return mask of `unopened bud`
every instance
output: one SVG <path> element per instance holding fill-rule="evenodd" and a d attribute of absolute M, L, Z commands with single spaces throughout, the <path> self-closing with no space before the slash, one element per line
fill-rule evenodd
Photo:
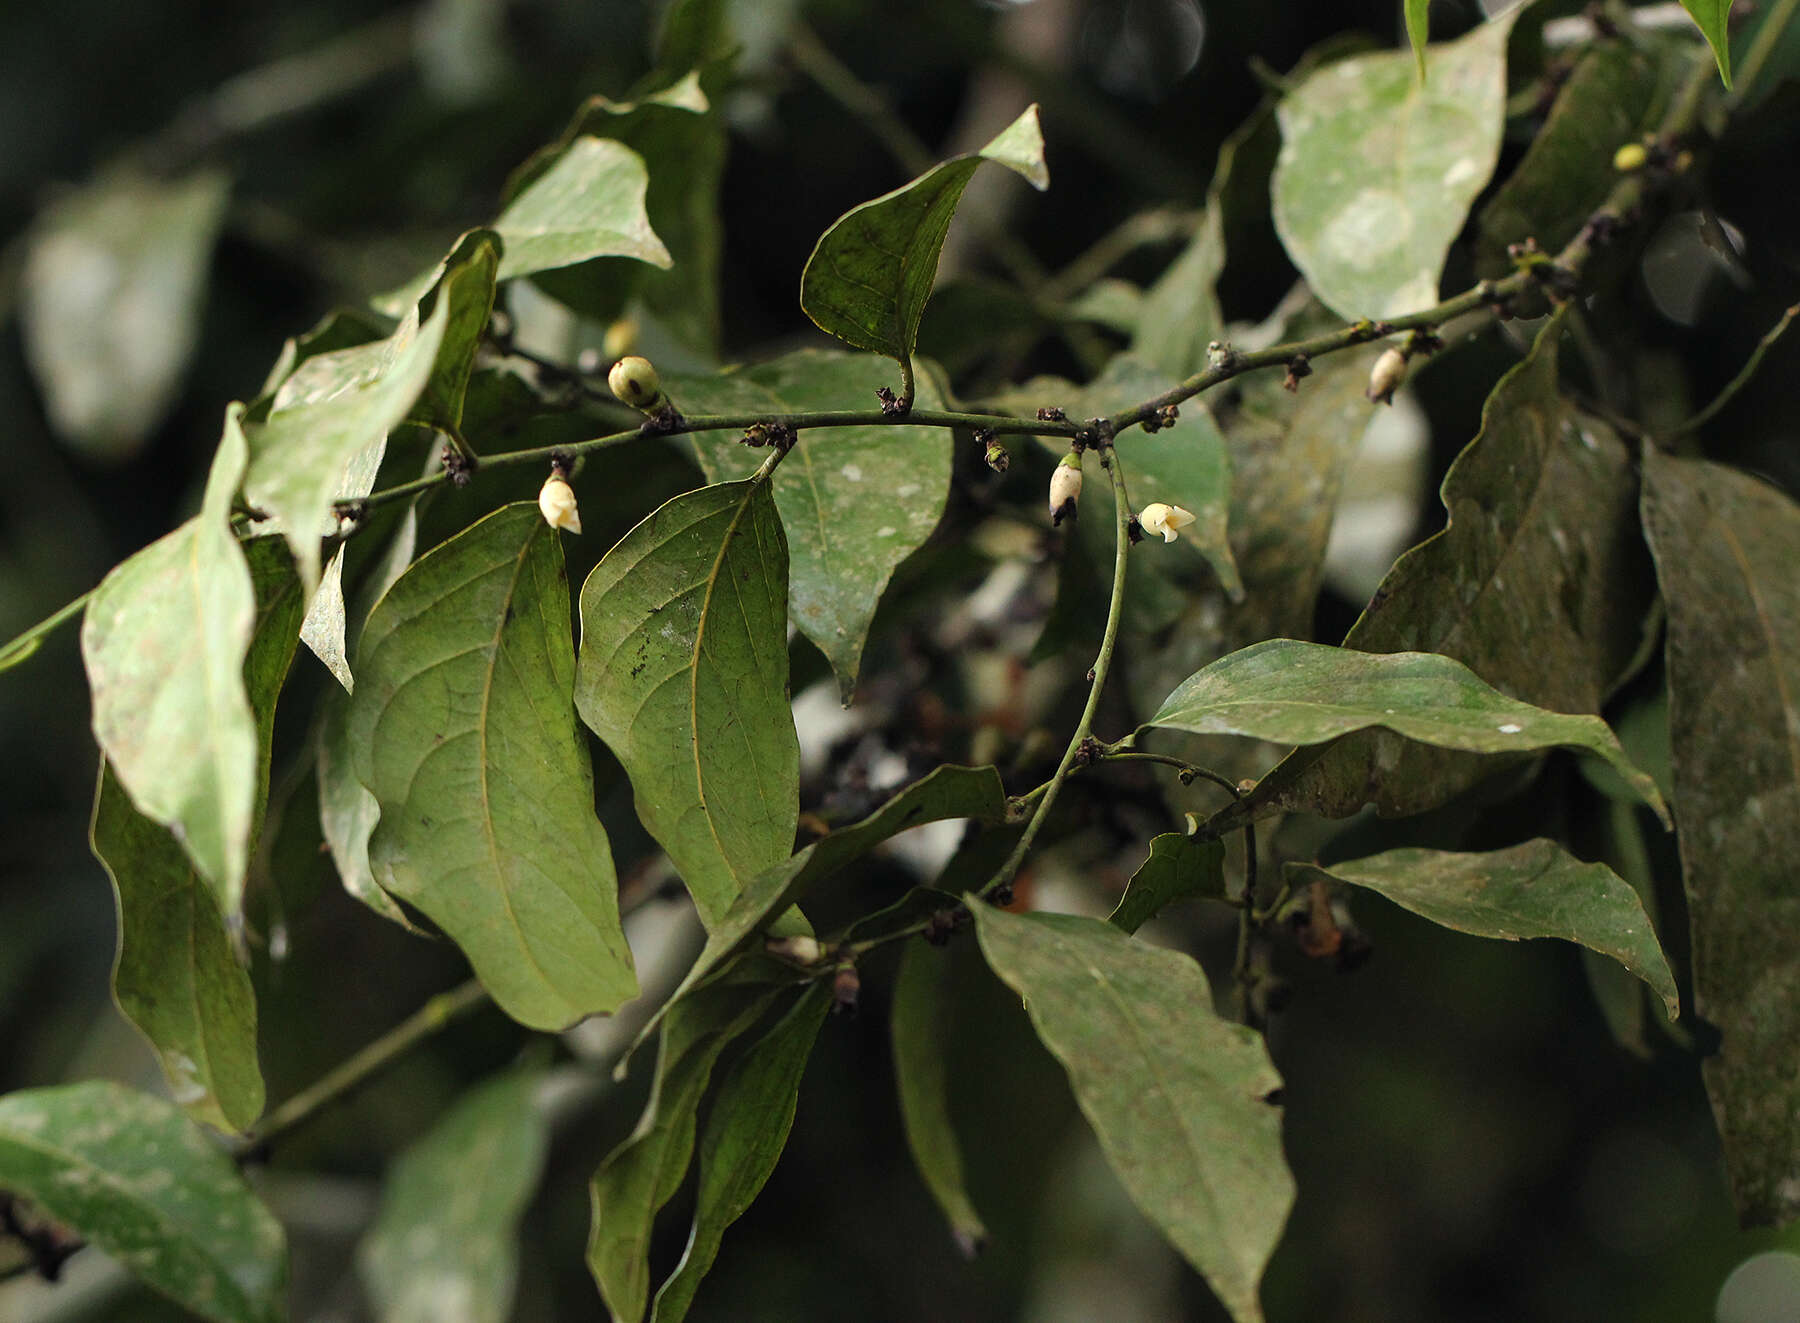
<path fill-rule="evenodd" d="M 623 402 L 646 413 L 654 412 L 667 402 L 661 388 L 659 374 L 648 360 L 640 356 L 626 356 L 615 363 L 608 376 L 608 385 L 614 395 Z"/>
<path fill-rule="evenodd" d="M 1080 457 L 1072 452 L 1062 458 L 1053 472 L 1049 490 L 1048 507 L 1053 526 L 1059 525 L 1064 518 L 1075 513 L 1078 498 L 1082 488 L 1083 480 Z"/>
<path fill-rule="evenodd" d="M 799 935 L 780 938 L 768 938 L 764 948 L 769 954 L 783 960 L 802 965 L 818 964 L 823 954 L 823 948 L 820 942 L 812 936 Z"/>
<path fill-rule="evenodd" d="M 857 1009 L 860 991 L 860 976 L 853 965 L 846 964 L 838 968 L 834 976 L 832 988 L 834 1014 L 854 1014 Z"/>
<path fill-rule="evenodd" d="M 545 520 L 552 528 L 563 529 L 578 534 L 582 532 L 576 498 L 568 482 L 559 474 L 552 474 L 544 483 L 540 491 L 538 501 L 541 512 Z"/>
<path fill-rule="evenodd" d="M 1182 507 L 1159 502 L 1154 502 L 1144 507 L 1138 514 L 1140 525 L 1146 532 L 1161 535 L 1166 544 L 1177 540 L 1179 530 L 1193 524 L 1196 518 L 1194 514 Z"/>
<path fill-rule="evenodd" d="M 1615 153 L 1613 163 L 1615 170 L 1621 173 L 1631 173 L 1643 168 L 1648 159 L 1648 149 L 1640 142 L 1630 142 L 1619 147 Z"/>
<path fill-rule="evenodd" d="M 638 338 L 638 326 L 634 319 L 622 318 L 611 323 L 604 334 L 601 351 L 608 360 L 618 360 L 630 355 L 636 349 Z"/>
<path fill-rule="evenodd" d="M 1379 356 L 1372 367 L 1366 397 L 1373 403 L 1390 403 L 1395 392 L 1405 379 L 1407 368 L 1407 358 L 1399 349 L 1390 347 Z"/>
<path fill-rule="evenodd" d="M 1003 443 L 996 439 L 987 443 L 984 454 L 985 463 L 996 473 L 1005 473 L 1010 465 L 1010 453 Z"/>

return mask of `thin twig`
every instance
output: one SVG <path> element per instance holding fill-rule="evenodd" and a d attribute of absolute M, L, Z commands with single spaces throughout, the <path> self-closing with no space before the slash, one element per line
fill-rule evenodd
<path fill-rule="evenodd" d="M 65 623 L 79 615 L 97 590 L 90 589 L 49 616 L 0 647 L 0 672 L 22 662 L 38 648 L 43 640 Z"/>
<path fill-rule="evenodd" d="M 1800 303 L 1787 308 L 1777 322 L 1759 341 L 1757 346 L 1737 374 L 1706 407 L 1670 432 L 1671 439 L 1689 434 L 1701 428 L 1721 411 L 1752 379 L 1766 354 L 1785 332 L 1796 316 L 1800 316 Z"/>

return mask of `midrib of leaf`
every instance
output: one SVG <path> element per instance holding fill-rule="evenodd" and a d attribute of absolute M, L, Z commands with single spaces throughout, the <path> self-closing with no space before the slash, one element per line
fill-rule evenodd
<path fill-rule="evenodd" d="M 700 738 L 698 728 L 698 674 L 713 597 L 721 567 L 728 555 L 739 526 L 757 491 L 757 482 L 752 480 L 732 517 L 707 577 L 689 665 L 689 695 L 690 753 L 694 767 L 696 792 L 708 832 L 721 859 L 736 882 L 738 878 L 738 867 L 726 850 L 707 802 L 707 787 L 700 754 Z"/>
<path fill-rule="evenodd" d="M 1795 711 L 1793 696 L 1789 690 L 1772 620 L 1759 592 L 1752 567 L 1735 532 L 1727 522 L 1718 518 L 1709 508 L 1713 523 L 1719 528 L 1744 581 L 1768 649 L 1776 692 L 1784 710 L 1782 723 L 1786 737 L 1794 783 L 1800 786 L 1800 739 L 1790 714 Z"/>
<path fill-rule="evenodd" d="M 120 1200 L 148 1214 L 166 1233 L 161 1239 L 167 1243 L 185 1243 L 198 1251 L 220 1279 L 231 1287 L 241 1307 L 261 1318 L 263 1311 L 255 1309 L 228 1267 L 209 1253 L 200 1239 L 192 1235 L 160 1207 L 136 1194 L 127 1184 L 107 1169 L 63 1148 L 36 1141 L 19 1129 L 0 1129 L 0 1140 L 48 1157 L 60 1160 L 92 1177 L 97 1177 L 99 1184 L 112 1191 Z"/>

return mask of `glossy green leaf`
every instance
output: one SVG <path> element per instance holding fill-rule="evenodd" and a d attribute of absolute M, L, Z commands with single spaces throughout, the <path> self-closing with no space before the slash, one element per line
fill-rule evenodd
<path fill-rule="evenodd" d="M 1465 663 L 1484 681 L 1512 697 L 1555 711 L 1596 713 L 1626 675 L 1640 649 L 1651 602 L 1651 575 L 1638 529 L 1635 470 L 1630 452 L 1609 425 L 1575 408 L 1560 394 L 1556 355 L 1563 328 L 1560 315 L 1547 322 L 1527 359 L 1503 378 L 1487 401 L 1479 434 L 1453 463 L 1441 487 L 1448 527 L 1396 561 L 1344 644 L 1361 652 L 1437 652 Z M 1372 800 L 1383 815 L 1407 815 L 1445 803 L 1493 771 L 1482 758 L 1415 746 L 1407 749 L 1393 737 L 1369 733 L 1346 741 L 1315 762 L 1303 754 L 1271 775 L 1279 783 L 1295 782 L 1283 801 L 1328 816 L 1347 816 Z"/>
<path fill-rule="evenodd" d="M 1706 39 L 1714 54 L 1722 80 L 1727 88 L 1731 86 L 1731 68 L 1729 23 L 1732 0 L 1681 0 L 1682 5 Z"/>
<path fill-rule="evenodd" d="M 22 343 L 57 433 L 91 458 L 121 460 L 135 453 L 175 402 L 197 339 L 212 251 L 228 203 L 229 179 L 211 171 L 165 181 L 124 170 L 69 194 L 48 209 L 33 228 L 19 281 Z"/>
<path fill-rule="evenodd" d="M 575 667 L 561 545 L 532 502 L 505 506 L 417 560 L 383 597 L 365 627 L 358 649 L 358 684 L 346 723 L 356 775 L 380 802 L 380 822 L 369 844 L 369 863 L 379 886 L 423 911 L 458 944 L 500 1007 L 535 1028 L 561 1028 L 587 1015 L 612 1011 L 638 991 L 621 929 L 609 841 L 593 810 L 592 772 L 587 747 L 570 706 Z"/>
<path fill-rule="evenodd" d="M 358 1270 L 380 1323 L 504 1323 L 511 1317 L 518 1265 L 518 1224 L 540 1177 L 548 1144 L 548 1128 L 533 1099 L 541 1075 L 519 1070 L 483 1083 L 467 1093 L 394 1163 L 387 1176 L 380 1213 L 358 1248 Z"/>
<path fill-rule="evenodd" d="M 964 191 L 983 159 L 1007 166 L 1041 191 L 1049 185 L 1035 104 L 980 151 L 942 163 L 901 188 L 852 209 L 836 221 L 819 240 L 802 273 L 800 300 L 803 311 L 823 330 L 859 348 L 870 350 L 907 363 L 916 342 L 919 322 L 936 277 L 938 261 L 949 226 Z"/>
<path fill-rule="evenodd" d="M 1426 52 L 1429 41 L 1429 13 L 1431 0 L 1404 0 L 1404 14 L 1409 43 L 1415 57 L 1418 78 L 1423 83 L 1427 76 Z"/>
<path fill-rule="evenodd" d="M 1506 43 L 1517 9 L 1490 19 L 1458 41 L 1432 46 L 1426 54 L 1427 77 L 1421 80 L 1406 52 L 1383 52 L 1344 59 L 1316 71 L 1282 101 L 1279 112 L 1283 143 L 1273 182 L 1274 219 L 1282 242 L 1320 300 L 1346 319 L 1391 317 L 1434 305 L 1445 254 L 1497 162 L 1504 112 Z"/>
<path fill-rule="evenodd" d="M 655 1216 L 682 1183 L 694 1148 L 697 1110 L 720 1052 L 760 1019 L 780 991 L 774 987 L 747 987 L 734 982 L 711 987 L 675 1006 L 663 1024 L 651 1095 L 633 1133 L 604 1160 L 590 1184 L 592 1220 L 586 1260 L 615 1323 L 638 1323 L 643 1318 L 650 1287 L 649 1247 Z"/>
<path fill-rule="evenodd" d="M 831 1000 L 830 986 L 820 980 L 811 985 L 792 1009 L 746 1052 L 714 1096 L 700 1142 L 696 1210 L 684 1254 L 673 1274 L 657 1292 L 651 1312 L 652 1323 L 677 1323 L 684 1318 L 702 1280 L 713 1265 L 725 1230 L 749 1208 L 771 1175 L 788 1138 L 794 1118 L 802 1075 Z"/>
<path fill-rule="evenodd" d="M 333 529 L 332 501 L 366 494 L 380 457 L 377 450 L 388 433 L 406 419 L 432 376 L 451 310 L 451 299 L 439 299 L 430 317 L 421 324 L 409 317 L 389 339 L 308 359 L 279 389 L 266 422 L 245 427 L 251 455 L 244 481 L 245 500 L 274 519 L 289 542 L 309 597 L 320 581 L 320 538 Z"/>
<path fill-rule="evenodd" d="M 787 550 L 769 481 L 719 484 L 676 497 L 639 522 L 597 565 L 581 591 L 582 636 L 575 694 L 581 716 L 618 757 L 631 781 L 640 820 L 667 851 L 709 929 L 716 926 L 735 896 L 757 875 L 790 855 L 797 820 L 798 748 L 789 702 L 786 632 Z"/>
<path fill-rule="evenodd" d="M 1635 890 L 1604 864 L 1579 862 L 1554 841 L 1539 838 L 1508 848 L 1482 853 L 1460 853 L 1407 847 L 1323 868 L 1309 864 L 1288 864 L 1289 879 L 1325 876 L 1375 891 L 1401 907 L 1442 926 L 1478 936 L 1514 940 L 1549 937 L 1569 941 L 1611 957 L 1642 980 L 1658 995 L 1671 1021 L 1679 1015 L 1679 999 L 1674 977 Z"/>
<path fill-rule="evenodd" d="M 282 1228 L 251 1192 L 230 1157 L 173 1105 L 115 1084 L 99 1081 L 12 1093 L 0 1098 L 0 1187 L 32 1200 L 114 1258 L 144 1282 L 196 1314 L 215 1323 L 278 1323 L 285 1318 L 286 1250 Z"/>
<path fill-rule="evenodd" d="M 1358 730 L 1379 727 L 1427 744 L 1477 753 L 1523 752 L 1561 746 L 1583 749 L 1610 763 L 1642 799 L 1666 819 L 1666 808 L 1652 780 L 1625 757 L 1609 727 L 1597 716 L 1555 713 L 1515 700 L 1489 687 L 1461 662 L 1437 654 L 1410 652 L 1375 654 L 1277 638 L 1236 652 L 1195 673 L 1175 689 L 1147 724 L 1203 734 L 1233 734 L 1293 745 L 1322 744 Z"/>
<path fill-rule="evenodd" d="M 648 177 L 643 158 L 620 142 L 584 135 L 569 143 L 557 160 L 509 203 L 493 225 L 505 245 L 497 276 L 503 280 L 606 256 L 629 257 L 664 268 L 672 262 L 668 251 L 652 228 L 644 207 Z"/>
<path fill-rule="evenodd" d="M 1197 841 L 1181 833 L 1162 833 L 1151 839 L 1149 855 L 1132 876 L 1126 890 L 1108 921 L 1130 935 L 1172 902 L 1192 897 L 1221 898 L 1224 894 L 1224 848 L 1222 840 Z"/>
<path fill-rule="evenodd" d="M 991 825 L 1006 820 L 1006 795 L 995 767 L 973 768 L 944 765 L 904 788 L 862 821 L 834 831 L 760 874 L 751 882 L 710 929 L 706 945 L 670 1001 L 671 1006 L 718 969 L 728 957 L 803 898 L 813 885 L 902 831 L 934 821 L 963 817 Z"/>
<path fill-rule="evenodd" d="M 1258 1285 L 1291 1208 L 1294 1189 L 1281 1148 L 1281 1110 L 1269 1100 L 1282 1085 L 1260 1035 L 1214 1014 L 1211 989 L 1201 968 L 1184 954 L 1148 946 L 1098 919 L 1043 913 L 1019 917 L 971 900 L 982 951 L 996 974 L 1021 996 L 1043 1043 L 1068 1071 L 1076 1099 L 1119 1178 L 1138 1206 L 1204 1278 L 1238 1323 L 1262 1323 Z"/>
<path fill-rule="evenodd" d="M 1800 578 L 1800 506 L 1771 486 L 1740 472 L 1709 462 L 1674 458 L 1645 446 L 1643 517 L 1668 610 L 1667 663 L 1678 841 L 1689 907 L 1696 1011 L 1721 1030 L 1720 1051 L 1705 1061 L 1706 1078 L 1740 1212 L 1751 1222 L 1786 1222 L 1800 1214 L 1800 1077 L 1792 1044 L 1800 1037 L 1800 1003 L 1791 992 L 1800 974 L 1800 904 L 1794 862 L 1800 855 Z"/>
<path fill-rule="evenodd" d="M 960 1145 L 950 1116 L 945 1038 L 951 1011 L 949 977 L 951 967 L 944 953 L 921 941 L 911 941 L 904 947 L 893 993 L 891 1032 L 896 1087 L 905 1137 L 917 1170 L 950 1227 L 955 1242 L 965 1257 L 972 1257 L 986 1243 L 987 1231 L 967 1192 Z"/>
<path fill-rule="evenodd" d="M 1506 246 L 1533 237 L 1545 252 L 1559 252 L 1603 202 L 1617 178 L 1612 159 L 1618 148 L 1655 125 L 1661 68 L 1652 51 L 1629 41 L 1594 42 L 1581 57 L 1519 164 L 1478 214 L 1477 267 L 1482 276 L 1501 277 L 1512 269 Z"/>
<path fill-rule="evenodd" d="M 256 724 L 244 686 L 243 668 L 256 620 L 255 593 L 249 568 L 230 526 L 230 508 L 245 466 L 245 439 L 239 424 L 242 406 L 232 405 L 210 470 L 201 514 L 117 566 L 96 589 L 83 622 L 82 649 L 93 700 L 93 730 L 102 751 L 139 812 L 171 830 L 210 887 L 225 915 L 237 912 L 241 899 L 256 801 Z"/>
<path fill-rule="evenodd" d="M 807 429 L 773 475 L 773 489 L 789 552 L 788 611 L 793 621 L 831 661 L 845 705 L 850 702 L 869 625 L 894 569 L 929 537 L 938 524 L 950 486 L 953 454 L 951 433 L 941 428 L 873 426 Z M 867 397 L 882 377 L 879 359 L 834 351 L 804 350 L 735 373 L 664 380 L 671 397 L 687 413 L 761 414 L 772 417 L 803 411 L 841 408 L 845 402 Z M 695 453 L 710 482 L 749 477 L 763 460 L 763 453 L 743 446 L 735 434 L 711 432 L 694 435 Z M 918 407 L 942 408 L 942 400 L 929 379 L 919 382 Z"/>

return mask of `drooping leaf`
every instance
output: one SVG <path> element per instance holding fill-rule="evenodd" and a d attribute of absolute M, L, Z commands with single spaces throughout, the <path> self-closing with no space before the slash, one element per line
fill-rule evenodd
<path fill-rule="evenodd" d="M 639 523 L 598 564 L 581 590 L 581 647 L 574 694 L 581 717 L 617 755 L 632 783 L 639 817 L 669 855 L 709 929 L 716 926 L 734 898 L 754 877 L 789 856 L 797 820 L 798 748 L 787 692 L 788 662 L 786 639 L 787 550 L 769 482 L 760 480 L 715 485 L 671 499 Z"/>
<path fill-rule="evenodd" d="M 287 339 L 250 408 L 251 417 L 259 416 L 256 405 L 265 402 L 272 402 L 273 396 L 294 372 L 307 361 L 317 356 L 382 340 L 388 336 L 393 328 L 387 319 L 358 307 L 342 307 L 331 310 L 306 332 Z"/>
<path fill-rule="evenodd" d="M 1049 185 L 1035 104 L 981 150 L 942 163 L 901 188 L 852 209 L 834 223 L 819 240 L 802 273 L 800 299 L 802 310 L 824 331 L 858 347 L 908 363 L 916 341 L 919 322 L 932 289 L 944 240 L 961 196 L 983 159 L 1007 166 L 1041 191 Z"/>
<path fill-rule="evenodd" d="M 1330 865 L 1288 864 L 1290 879 L 1326 876 L 1375 891 L 1398 905 L 1444 927 L 1479 936 L 1514 940 L 1543 937 L 1559 938 L 1607 955 L 1644 981 L 1658 995 L 1671 1021 L 1680 1013 L 1675 980 L 1635 890 L 1603 863 L 1581 863 L 1552 840 L 1536 839 L 1511 847 L 1481 854 L 1411 848 L 1394 849 L 1375 856 Z"/>
<path fill-rule="evenodd" d="M 687 1247 L 675 1271 L 658 1291 L 652 1306 L 652 1323 L 681 1323 L 703 1278 L 713 1265 L 725 1230 L 747 1210 L 768 1180 L 787 1141 L 796 1110 L 801 1077 L 832 997 L 826 982 L 818 981 L 808 988 L 796 1005 L 750 1049 L 721 1085 L 711 1105 L 700 1143 L 696 1207 Z"/>
<path fill-rule="evenodd" d="M 504 280 L 605 256 L 630 257 L 662 268 L 671 264 L 670 254 L 651 226 L 644 207 L 648 176 L 643 157 L 620 142 L 583 135 L 570 142 L 555 162 L 512 200 L 493 224 L 505 245 L 497 277 Z"/>
<path fill-rule="evenodd" d="M 1363 652 L 1432 652 L 1455 658 L 1506 695 L 1555 711 L 1595 713 L 1624 678 L 1641 646 L 1651 597 L 1649 568 L 1637 525 L 1635 473 L 1630 453 L 1609 425 L 1575 408 L 1558 391 L 1557 354 L 1563 318 L 1549 320 L 1526 360 L 1504 377 L 1485 405 L 1481 431 L 1451 466 L 1442 486 L 1448 527 L 1399 558 L 1344 644 Z M 1395 737 L 1369 734 L 1347 740 L 1315 763 L 1304 757 L 1271 775 L 1285 786 L 1284 801 L 1330 816 L 1347 816 L 1372 800 L 1384 815 L 1404 815 L 1442 805 L 1493 770 L 1483 759 L 1436 749 L 1406 748 Z"/>
<path fill-rule="evenodd" d="M 1625 757 L 1609 727 L 1597 716 L 1555 713 L 1515 700 L 1489 687 L 1462 663 L 1437 654 L 1410 652 L 1375 654 L 1277 638 L 1239 651 L 1206 667 L 1179 685 L 1147 724 L 1203 734 L 1235 734 L 1287 744 L 1321 745 L 1355 731 L 1379 727 L 1427 744 L 1477 753 L 1525 752 L 1560 746 L 1583 749 L 1610 764 L 1644 801 L 1666 819 L 1666 808 L 1652 780 Z"/>
<path fill-rule="evenodd" d="M 1656 124 L 1662 68 L 1650 50 L 1625 40 L 1593 43 L 1582 55 L 1520 163 L 1479 213 L 1476 267 L 1483 276 L 1500 277 L 1512 269 L 1506 245 L 1534 237 L 1545 252 L 1559 252 L 1601 204 L 1617 178 L 1612 162 L 1616 150 Z"/>
<path fill-rule="evenodd" d="M 115 568 L 96 590 L 83 622 L 82 650 L 93 698 L 93 728 L 101 750 L 139 812 L 171 830 L 210 887 L 224 914 L 234 914 L 240 905 L 256 799 L 257 727 L 244 686 L 243 668 L 256 620 L 255 593 L 249 569 L 230 525 L 231 505 L 247 459 L 239 405 L 232 405 L 210 471 L 201 513 Z"/>
<path fill-rule="evenodd" d="M 590 1184 L 592 1220 L 586 1260 L 615 1323 L 640 1323 L 650 1291 L 649 1243 L 656 1213 L 680 1187 L 692 1156 L 698 1107 L 720 1052 L 761 1018 L 779 993 L 779 987 L 747 987 L 734 982 L 708 988 L 676 1005 L 663 1023 L 651 1095 L 633 1133 L 603 1161 Z"/>
<path fill-rule="evenodd" d="M 1714 54 L 1724 85 L 1729 88 L 1731 84 L 1731 70 L 1729 20 L 1732 7 L 1731 0 L 1681 0 L 1682 5 L 1706 39 Z"/>
<path fill-rule="evenodd" d="M 163 182 L 134 172 L 117 172 L 67 196 L 47 210 L 32 230 L 20 279 L 22 342 L 56 431 L 90 458 L 119 460 L 133 455 L 175 402 L 197 338 L 212 250 L 225 213 L 230 181 L 211 171 Z"/>
<path fill-rule="evenodd" d="M 1284 140 L 1273 183 L 1274 219 L 1284 246 L 1319 298 L 1345 319 L 1387 317 L 1419 311 L 1435 303 L 1444 256 L 1496 164 L 1504 115 L 1506 43 L 1517 9 L 1495 16 L 1458 41 L 1431 46 L 1425 56 L 1428 77 L 1421 79 L 1406 52 L 1384 52 L 1347 58 L 1318 70 L 1284 98 L 1278 111 Z"/>
<path fill-rule="evenodd" d="M 49 1214 L 107 1252 L 141 1280 L 201 1317 L 220 1323 L 278 1323 L 285 1318 L 287 1256 L 282 1228 L 250 1191 L 231 1159 L 171 1104 L 107 1081 L 15 1092 L 0 1098 L 0 1187 L 39 1203 Z"/>
<path fill-rule="evenodd" d="M 1431 0 L 1405 0 L 1404 14 L 1409 42 L 1415 57 L 1418 78 L 1422 84 L 1427 77 L 1426 52 L 1429 41 L 1429 12 Z"/>
<path fill-rule="evenodd" d="M 711 927 L 706 945 L 670 1001 L 671 1006 L 705 980 L 756 933 L 763 930 L 801 900 L 815 884 L 901 831 L 943 819 L 969 818 L 989 825 L 1005 821 L 1006 796 L 997 770 L 992 767 L 973 768 L 944 765 L 898 792 L 877 810 L 859 822 L 834 831 L 760 874 L 735 898 L 716 924 Z"/>
<path fill-rule="evenodd" d="M 309 598 L 320 580 L 320 538 L 332 530 L 332 501 L 366 494 L 368 486 L 355 491 L 363 473 L 371 483 L 380 455 L 369 456 L 408 415 L 432 376 L 451 310 L 451 299 L 441 298 L 422 325 L 409 316 L 390 339 L 309 359 L 280 387 L 266 422 L 245 427 L 251 454 L 243 489 L 248 503 L 272 517 L 289 542 Z"/>
<path fill-rule="evenodd" d="M 996 974 L 1021 996 L 1040 1037 L 1067 1070 L 1077 1100 L 1125 1188 L 1139 1207 L 1204 1278 L 1238 1323 L 1261 1323 L 1258 1285 L 1292 1205 L 1294 1187 L 1281 1151 L 1281 1109 L 1268 1101 L 1282 1085 L 1259 1034 L 1216 1017 L 1206 976 L 1188 956 L 1140 943 L 1100 919 L 1041 913 L 1019 917 L 971 900 L 982 951 Z"/>
<path fill-rule="evenodd" d="M 353 692 L 354 677 L 349 664 L 349 650 L 346 639 L 348 610 L 343 589 L 343 576 L 346 548 L 340 545 L 324 567 L 319 584 L 302 622 L 300 639 L 327 668 L 346 692 Z"/>
<path fill-rule="evenodd" d="M 1222 840 L 1197 841 L 1181 833 L 1162 833 L 1151 839 L 1149 855 L 1132 876 L 1126 890 L 1108 921 L 1129 935 L 1173 901 L 1193 897 L 1222 897 L 1224 893 L 1224 846 Z"/>
<path fill-rule="evenodd" d="M 369 843 L 369 865 L 379 886 L 423 911 L 459 945 L 498 1004 L 516 1019 L 535 1028 L 561 1028 L 589 1014 L 610 1012 L 637 993 L 631 958 L 621 933 L 609 840 L 594 813 L 589 755 L 570 706 L 574 659 L 561 545 L 532 502 L 496 511 L 416 561 L 377 604 L 358 645 L 358 683 L 346 724 L 356 775 L 380 803 L 380 822 Z"/>
<path fill-rule="evenodd" d="M 1706 1078 L 1740 1212 L 1749 1223 L 1784 1222 L 1800 1214 L 1800 1062 L 1791 1048 L 1800 1032 L 1800 1004 L 1791 991 L 1800 973 L 1800 897 L 1793 860 L 1800 856 L 1800 580 L 1800 508 L 1771 485 L 1708 461 L 1675 459 L 1645 446 L 1643 515 L 1668 611 L 1667 661 L 1678 842 L 1689 905 L 1696 1010 L 1721 1030 L 1720 1052 L 1705 1062 Z"/>
<path fill-rule="evenodd" d="M 833 665 L 844 704 L 849 704 L 870 622 L 894 569 L 930 536 L 942 514 L 952 471 L 952 437 L 942 428 L 875 426 L 805 430 L 771 480 L 789 551 L 788 613 Z M 882 376 L 878 360 L 866 355 L 805 349 L 733 374 L 666 379 L 671 398 L 686 412 L 778 415 L 842 407 L 844 401 L 866 397 Z M 763 455 L 742 445 L 735 434 L 716 432 L 694 434 L 695 453 L 710 482 L 749 477 Z M 930 378 L 919 383 L 917 402 L 923 408 L 943 407 Z"/>
<path fill-rule="evenodd" d="M 387 1177 L 381 1211 L 358 1248 L 358 1270 L 380 1323 L 504 1323 L 511 1317 L 518 1263 L 518 1223 L 540 1177 L 549 1136 L 547 1126 L 533 1099 L 541 1075 L 520 1070 L 483 1083 L 465 1094 L 444 1117 L 395 1161 Z"/>
<path fill-rule="evenodd" d="M 950 1012 L 947 958 L 922 941 L 911 941 L 904 948 L 893 994 L 891 1029 L 896 1086 L 904 1132 L 916 1168 L 947 1222 L 957 1246 L 966 1258 L 975 1255 L 987 1240 L 987 1231 L 967 1192 L 960 1146 L 950 1115 L 944 1039 Z"/>
<path fill-rule="evenodd" d="M 493 231 L 475 230 L 462 237 L 449 256 L 437 285 L 436 298 L 447 307 L 446 320 L 433 369 L 409 414 L 409 420 L 459 435 L 466 393 L 480 341 L 492 315 L 501 250 L 500 238 Z"/>

